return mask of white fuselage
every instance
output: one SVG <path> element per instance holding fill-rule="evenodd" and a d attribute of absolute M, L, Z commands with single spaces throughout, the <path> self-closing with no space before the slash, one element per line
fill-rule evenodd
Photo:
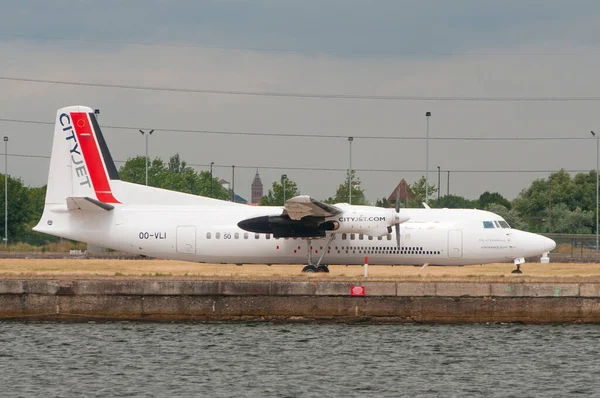
<path fill-rule="evenodd" d="M 54 226 L 63 217 L 69 217 L 63 223 L 70 226 L 69 231 L 54 231 L 61 236 L 119 250 L 147 256 L 210 263 L 306 264 L 308 240 L 299 238 L 275 238 L 269 234 L 259 234 L 242 230 L 236 225 L 241 220 L 262 215 L 281 214 L 282 207 L 219 206 L 118 205 L 112 212 L 60 212 L 55 215 Z M 553 242 L 542 236 L 508 228 L 483 228 L 483 221 L 501 220 L 496 214 L 477 210 L 427 209 L 402 209 L 403 214 L 410 216 L 410 220 L 400 225 L 401 244 L 398 248 L 394 234 L 372 237 L 357 233 L 337 233 L 327 248 L 327 238 L 310 240 L 311 254 L 314 263 L 325 252 L 322 263 L 331 264 L 363 264 L 367 256 L 370 264 L 413 264 L 462 265 L 510 261 L 519 257 L 535 256 L 552 249 Z"/>

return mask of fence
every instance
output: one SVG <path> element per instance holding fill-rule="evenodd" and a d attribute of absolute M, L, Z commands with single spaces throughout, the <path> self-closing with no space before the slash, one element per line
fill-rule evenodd
<path fill-rule="evenodd" d="M 600 262 L 600 252 L 596 250 L 596 234 L 542 234 L 545 236 L 552 239 L 556 242 L 556 248 L 552 251 L 550 256 L 554 262 L 563 261 L 599 262 Z"/>

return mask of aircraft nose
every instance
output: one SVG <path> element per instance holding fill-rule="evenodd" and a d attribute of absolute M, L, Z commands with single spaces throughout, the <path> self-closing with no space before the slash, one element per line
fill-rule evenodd
<path fill-rule="evenodd" d="M 544 243 L 544 248 L 546 252 L 549 252 L 555 249 L 556 247 L 556 242 L 553 240 L 549 238 L 545 237 L 543 237 Z"/>

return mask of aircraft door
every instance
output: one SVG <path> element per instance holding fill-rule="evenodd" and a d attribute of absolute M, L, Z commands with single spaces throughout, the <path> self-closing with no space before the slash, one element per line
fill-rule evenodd
<path fill-rule="evenodd" d="M 196 254 L 196 226 L 177 226 L 177 238 L 176 249 L 178 253 L 191 254 Z"/>
<path fill-rule="evenodd" d="M 451 258 L 461 258 L 463 249 L 463 235 L 462 230 L 450 230 L 448 233 L 448 256 Z"/>

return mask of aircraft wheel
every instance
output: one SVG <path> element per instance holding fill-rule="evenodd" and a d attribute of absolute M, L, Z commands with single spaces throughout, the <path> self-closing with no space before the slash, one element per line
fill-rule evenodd
<path fill-rule="evenodd" d="M 311 264 L 306 266 L 302 269 L 302 272 L 307 273 L 313 273 L 318 272 L 318 271 L 317 267 Z"/>
<path fill-rule="evenodd" d="M 317 272 L 329 273 L 330 272 L 328 266 L 326 265 L 319 265 L 317 268 Z"/>
<path fill-rule="evenodd" d="M 522 271 L 519 269 L 515 269 L 511 271 L 511 273 L 516 274 L 522 274 Z"/>

